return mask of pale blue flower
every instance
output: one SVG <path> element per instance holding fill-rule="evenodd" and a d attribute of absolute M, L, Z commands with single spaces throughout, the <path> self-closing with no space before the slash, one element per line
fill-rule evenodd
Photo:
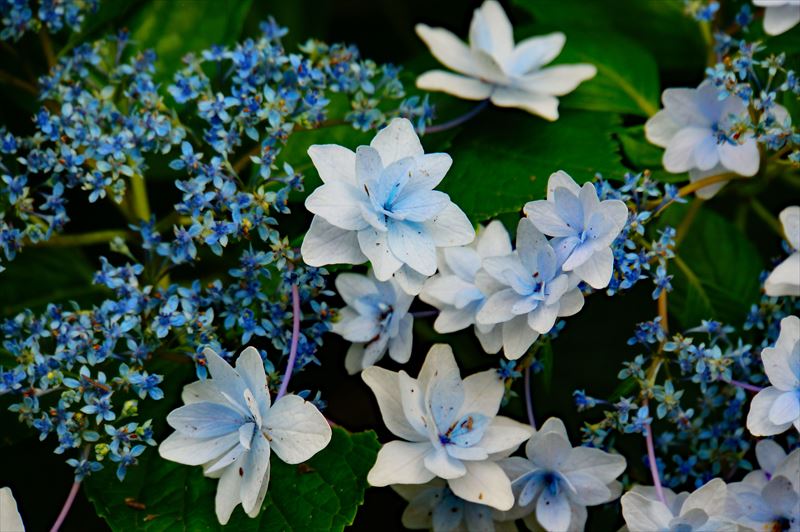
<path fill-rule="evenodd" d="M 599 200 L 596 189 L 590 182 L 581 187 L 565 172 L 560 171 L 551 175 L 548 182 L 547 199 L 530 202 L 525 205 L 524 211 L 539 231 L 554 238 L 551 242 L 562 269 L 566 272 L 574 271 L 578 277 L 596 289 L 606 288 L 612 276 L 614 260 L 611 245 L 624 227 L 628 216 L 628 209 L 621 200 Z"/>
<path fill-rule="evenodd" d="M 500 463 L 511 479 L 517 505 L 506 516 L 512 518 L 524 517 L 526 523 L 531 530 L 542 528 L 551 532 L 567 530 L 582 530 L 586 520 L 586 507 L 603 504 L 620 496 L 622 484 L 615 480 L 625 470 L 626 461 L 623 456 L 588 447 L 572 447 L 563 423 L 558 418 L 549 418 L 526 444 L 526 457 L 510 457 Z"/>
<path fill-rule="evenodd" d="M 373 366 L 362 371 L 362 378 L 375 394 L 387 429 L 403 440 L 395 440 L 383 445 L 366 479 L 372 486 L 385 486 L 393 484 L 424 484 L 437 477 L 445 479 L 453 493 L 466 501 L 483 504 L 501 510 L 509 510 L 514 502 L 510 481 L 496 461 L 500 456 L 508 456 L 533 433 L 531 426 L 497 415 L 505 390 L 504 383 L 494 369 L 472 375 L 462 380 L 450 346 L 438 344 L 431 348 L 417 378 L 412 378 L 402 371 L 398 373 Z"/>
<path fill-rule="evenodd" d="M 522 218 L 518 225 L 515 253 L 506 256 L 486 258 L 483 262 L 483 267 L 490 277 L 504 286 L 491 295 L 477 314 L 477 323 L 482 324 L 502 324 L 504 355 L 511 360 L 521 357 L 541 334 L 545 334 L 553 328 L 558 317 L 574 315 L 582 308 L 584 301 L 582 293 L 577 287 L 577 280 L 573 280 L 559 268 L 556 252 L 545 237 L 528 218 Z"/>
<path fill-rule="evenodd" d="M 398 363 L 406 363 L 411 356 L 412 342 L 413 315 L 407 313 L 414 297 L 405 293 L 394 279 L 383 282 L 376 280 L 370 270 L 367 276 L 353 273 L 342 273 L 336 279 L 335 284 L 338 292 L 347 305 L 339 311 L 339 320 L 334 323 L 331 331 L 352 342 L 345 359 L 345 366 L 351 375 L 375 364 L 388 351 L 391 358 Z"/>
<path fill-rule="evenodd" d="M 754 6 L 765 7 L 764 20 L 764 30 L 769 35 L 779 35 L 791 29 L 800 22 L 800 0 L 753 0 Z"/>
<path fill-rule="evenodd" d="M 405 291 L 417 295 L 425 279 L 436 272 L 436 248 L 464 245 L 472 241 L 475 233 L 473 227 L 461 209 L 452 202 L 447 194 L 434 190 L 444 177 L 452 162 L 450 156 L 443 153 L 425 154 L 411 122 L 406 119 L 395 119 L 375 136 L 369 146 L 360 146 L 355 153 L 339 145 L 314 145 L 309 148 L 309 154 L 324 184 L 315 190 L 306 200 L 305 205 L 315 215 L 301 247 L 303 258 L 308 265 L 317 266 L 339 263 L 358 264 L 370 260 L 377 280 L 385 281 L 395 274 Z"/>
<path fill-rule="evenodd" d="M 165 459 L 188 465 L 203 465 L 204 475 L 220 479 L 215 500 L 216 514 L 220 524 L 226 524 L 235 507 L 241 503 L 249 517 L 257 517 L 266 494 L 270 472 L 270 454 L 273 450 L 285 463 L 296 464 L 307 460 L 326 446 L 331 438 L 331 429 L 323 415 L 310 403 L 296 395 L 288 394 L 271 404 L 263 361 L 256 348 L 248 347 L 241 353 L 234 368 L 209 348 L 203 352 L 212 378 L 194 382 L 184 387 L 182 398 L 185 405 L 168 414 L 167 421 L 176 431 L 160 444 L 159 453 Z"/>

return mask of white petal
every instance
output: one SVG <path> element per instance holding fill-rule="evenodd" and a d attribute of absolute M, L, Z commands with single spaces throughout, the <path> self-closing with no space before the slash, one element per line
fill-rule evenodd
<path fill-rule="evenodd" d="M 387 281 L 403 264 L 391 251 L 388 244 L 388 233 L 375 230 L 374 228 L 368 228 L 357 232 L 358 243 L 362 251 L 371 262 L 374 272 L 376 278 L 381 281 Z"/>
<path fill-rule="evenodd" d="M 270 405 L 270 397 L 265 370 L 264 363 L 257 349 L 251 346 L 244 349 L 236 361 L 236 371 L 241 376 L 244 381 L 246 386 L 251 390 L 256 400 L 260 407 L 260 413 L 263 417 Z"/>
<path fill-rule="evenodd" d="M 364 275 L 352 273 L 340 273 L 335 280 L 335 286 L 338 293 L 347 305 L 353 306 L 359 298 L 369 295 L 376 294 L 377 290 L 375 282 L 372 277 Z"/>
<path fill-rule="evenodd" d="M 488 326 L 488 330 L 481 330 L 486 326 L 481 326 L 477 323 L 474 328 L 474 331 L 484 351 L 489 354 L 496 354 L 502 347 L 502 327 L 492 325 Z"/>
<path fill-rule="evenodd" d="M 366 261 L 367 257 L 361 251 L 356 232 L 342 229 L 332 225 L 319 216 L 314 216 L 309 229 L 304 238 L 301 248 L 301 252 L 304 262 L 309 265 L 318 267 L 330 264 L 360 264 Z"/>
<path fill-rule="evenodd" d="M 800 296 L 800 252 L 794 252 L 774 269 L 765 281 L 764 288 L 767 295 L 772 296 L 791 296 L 796 297 Z"/>
<path fill-rule="evenodd" d="M 368 224 L 362 214 L 361 202 L 368 200 L 365 192 L 349 182 L 333 181 L 316 188 L 305 200 L 305 206 L 308 211 L 325 219 L 329 223 L 344 230 L 359 230 L 365 228 Z"/>
<path fill-rule="evenodd" d="M 654 145 L 661 147 L 666 147 L 672 139 L 683 126 L 674 120 L 671 113 L 666 110 L 661 110 L 646 121 L 645 126 L 645 135 L 647 140 Z"/>
<path fill-rule="evenodd" d="M 418 295 L 424 287 L 425 282 L 429 277 L 416 271 L 404 263 L 394 274 L 392 278 L 394 279 L 401 290 L 406 294 L 410 296 Z"/>
<path fill-rule="evenodd" d="M 774 402 L 784 393 L 771 385 L 756 394 L 751 403 L 746 425 L 748 430 L 755 436 L 770 436 L 782 433 L 791 426 L 791 422 L 779 425 L 777 425 L 770 420 L 770 411 Z"/>
<path fill-rule="evenodd" d="M 482 258 L 505 255 L 511 253 L 512 247 L 508 232 L 499 220 L 493 220 L 484 228 L 478 232 L 476 246 L 478 254 Z"/>
<path fill-rule="evenodd" d="M 723 166 L 731 171 L 744 176 L 754 176 L 758 171 L 760 163 L 760 156 L 757 143 L 754 139 L 750 138 L 740 145 L 733 145 L 729 143 L 724 143 L 718 147 L 720 161 Z"/>
<path fill-rule="evenodd" d="M 793 249 L 800 250 L 800 206 L 793 206 L 785 208 L 779 215 L 779 218 L 782 224 L 785 236 Z"/>
<path fill-rule="evenodd" d="M 374 188 L 380 179 L 385 166 L 378 151 L 374 148 L 370 146 L 359 146 L 356 151 L 355 173 L 356 173 L 357 186 L 360 190 L 366 187 L 370 188 Z"/>
<path fill-rule="evenodd" d="M 402 364 L 408 362 L 412 351 L 413 329 L 413 324 L 414 318 L 410 313 L 402 318 L 397 336 L 391 339 L 389 343 L 389 355 L 395 361 Z"/>
<path fill-rule="evenodd" d="M 454 494 L 468 501 L 489 506 L 504 511 L 511 509 L 514 503 L 514 498 L 511 488 L 510 481 L 504 472 L 496 462 L 486 461 L 479 461 L 475 462 L 464 462 L 468 472 L 462 477 L 447 481 Z"/>
<path fill-rule="evenodd" d="M 672 139 L 667 145 L 663 157 L 663 165 L 668 172 L 675 173 L 680 173 L 685 172 L 696 166 L 695 162 L 694 153 L 696 146 L 712 135 L 710 129 L 699 127 L 685 127 L 676 133 Z"/>
<path fill-rule="evenodd" d="M 441 310 L 434 323 L 434 330 L 439 333 L 445 334 L 462 330 L 473 324 L 475 315 L 470 306 L 463 309 L 459 309 L 448 307 Z"/>
<path fill-rule="evenodd" d="M 159 446 L 159 454 L 165 459 L 187 465 L 200 465 L 218 458 L 228 452 L 231 448 L 239 443 L 239 436 L 238 431 L 217 437 L 209 438 L 193 438 L 176 432 L 167 437 Z"/>
<path fill-rule="evenodd" d="M 518 316 L 507 322 L 503 323 L 503 337 L 504 355 L 510 360 L 515 360 L 524 355 L 538 337 L 539 333 L 530 328 L 526 315 Z"/>
<path fill-rule="evenodd" d="M 481 308 L 476 317 L 477 322 L 483 324 L 492 324 L 503 323 L 515 318 L 516 316 L 511 309 L 517 303 L 524 300 L 524 296 L 520 296 L 515 290 L 508 288 L 491 295 Z"/>
<path fill-rule="evenodd" d="M 345 367 L 349 375 L 353 375 L 365 369 L 363 364 L 365 351 L 364 344 L 351 344 L 345 356 Z"/>
<path fill-rule="evenodd" d="M 429 91 L 440 91 L 463 99 L 472 100 L 484 100 L 488 98 L 492 92 L 493 86 L 478 79 L 448 72 L 440 70 L 433 70 L 424 73 L 417 78 L 416 83 L 417 88 Z"/>
<path fill-rule="evenodd" d="M 369 472 L 367 479 L 370 485 L 379 487 L 394 484 L 421 484 L 429 481 L 436 476 L 424 466 L 425 455 L 433 448 L 429 442 L 419 442 L 415 443 L 400 441 L 393 441 L 383 445 L 379 452 L 375 463 Z"/>
<path fill-rule="evenodd" d="M 567 188 L 573 195 L 578 196 L 580 192 L 581 188 L 567 173 L 562 170 L 558 171 L 553 173 L 549 177 L 547 187 L 547 201 L 551 202 L 555 200 L 555 190 L 558 188 Z"/>
<path fill-rule="evenodd" d="M 187 405 L 202 402 L 211 402 L 233 407 L 235 407 L 228 398 L 215 383 L 213 379 L 195 381 L 184 386 L 181 396 L 182 401 Z"/>
<path fill-rule="evenodd" d="M 432 515 L 435 507 L 442 500 L 442 495 L 443 487 L 439 485 L 433 485 L 435 481 L 424 485 L 393 485 L 392 488 L 404 498 L 410 502 L 402 514 L 401 522 L 403 526 L 410 529 L 430 529 L 432 526 Z"/>
<path fill-rule="evenodd" d="M 709 170 L 703 171 L 694 168 L 689 170 L 690 183 L 691 181 L 693 183 L 707 177 L 718 175 L 728 172 L 729 171 L 720 164 Z M 695 194 L 698 198 L 705 199 L 710 199 L 722 188 L 728 183 L 724 181 L 708 185 L 697 190 Z"/>
<path fill-rule="evenodd" d="M 575 472 L 580 472 L 589 474 L 600 479 L 604 484 L 608 484 L 624 472 L 626 465 L 626 459 L 622 455 L 609 453 L 599 449 L 580 446 L 572 449 L 561 471 L 564 473 Z"/>
<path fill-rule="evenodd" d="M 541 433 L 535 433 L 526 445 L 526 453 L 529 459 L 536 465 L 545 469 L 558 471 L 565 467 L 572 451 L 571 445 L 567 439 L 555 432 Z"/>
<path fill-rule="evenodd" d="M 357 187 L 357 182 L 355 176 L 355 153 L 347 148 L 333 144 L 326 145 L 313 145 L 309 147 L 308 154 L 318 172 L 323 183 L 327 183 L 337 181 L 351 184 Z"/>
<path fill-rule="evenodd" d="M 657 530 L 668 530 L 669 524 L 673 517 L 673 515 L 665 505 L 659 501 L 650 499 L 636 492 L 629 492 L 622 497 L 621 501 L 623 517 L 630 532 L 651 532 Z"/>
<path fill-rule="evenodd" d="M 779 35 L 789 30 L 800 22 L 800 9 L 796 4 L 788 3 L 783 5 L 774 5 L 766 8 L 764 18 L 764 30 L 769 35 Z"/>
<path fill-rule="evenodd" d="M 536 509 L 536 516 L 537 520 L 545 530 L 556 531 L 565 531 L 569 528 L 571 517 L 571 511 L 568 498 L 562 490 L 553 495 L 549 490 L 543 490 L 537 502 Z"/>
<path fill-rule="evenodd" d="M 362 378 L 375 395 L 384 423 L 389 430 L 398 437 L 411 441 L 427 441 L 427 435 L 418 433 L 406 419 L 400 398 L 401 394 L 397 373 L 374 366 L 366 369 L 362 372 Z"/>
<path fill-rule="evenodd" d="M 758 463 L 761 469 L 768 473 L 772 474 L 785 459 L 787 455 L 781 446 L 773 440 L 769 439 L 761 439 L 756 445 L 755 451 Z"/>
<path fill-rule="evenodd" d="M 436 247 L 432 238 L 428 233 L 427 224 L 392 220 L 389 225 L 388 238 L 388 245 L 393 255 L 416 271 L 427 276 L 433 275 L 436 271 L 437 266 L 436 255 Z"/>
<path fill-rule="evenodd" d="M 424 224 L 437 247 L 445 247 L 465 245 L 471 243 L 475 237 L 475 231 L 473 226 L 463 211 L 454 203 L 450 202 L 447 206 L 432 219 Z"/>
<path fill-rule="evenodd" d="M 507 107 L 518 108 L 551 121 L 558 120 L 558 100 L 555 96 L 528 92 L 522 90 L 504 87 L 500 87 L 495 90 L 491 96 L 491 100 L 494 105 L 501 107 Z"/>
<path fill-rule="evenodd" d="M 559 305 L 557 304 L 550 305 L 540 304 L 528 314 L 528 324 L 531 329 L 541 334 L 545 334 L 549 332 L 555 324 L 557 317 L 558 317 Z"/>
<path fill-rule="evenodd" d="M 0 529 L 4 532 L 24 532 L 25 530 L 23 522 L 18 510 L 16 501 L 9 487 L 5 487 L 0 490 Z"/>
<path fill-rule="evenodd" d="M 571 92 L 577 88 L 579 84 L 594 77 L 597 72 L 596 67 L 590 64 L 570 64 L 568 65 L 560 65 L 547 68 L 535 72 L 522 77 L 519 83 L 526 89 L 532 92 L 555 96 L 562 96 Z"/>
<path fill-rule="evenodd" d="M 718 146 L 716 139 L 713 137 L 709 136 L 696 145 L 694 151 L 694 158 L 696 167 L 702 171 L 710 170 L 719 164 L 720 160 Z"/>
<path fill-rule="evenodd" d="M 289 394 L 279 398 L 270 409 L 263 422 L 264 431 L 270 436 L 270 445 L 277 455 L 286 463 L 294 464 L 306 461 L 327 446 L 331 438 L 331 429 L 326 419 L 313 404 L 296 395 Z"/>
<path fill-rule="evenodd" d="M 241 481 L 242 477 L 239 473 L 239 467 L 229 467 L 223 473 L 218 483 L 215 498 L 215 510 L 217 518 L 221 525 L 227 524 L 232 513 L 236 506 L 241 503 Z"/>
<path fill-rule="evenodd" d="M 438 186 L 452 165 L 452 158 L 447 153 L 429 153 L 416 158 L 408 185 L 416 189 L 420 189 L 431 190 Z"/>
<path fill-rule="evenodd" d="M 541 67 L 549 63 L 559 55 L 565 43 L 566 39 L 565 34 L 558 32 L 545 35 L 531 37 L 520 42 L 516 46 L 512 54 L 504 64 L 506 71 L 516 76 L 521 76 Z"/>
<path fill-rule="evenodd" d="M 793 316 L 788 316 L 781 321 L 780 334 L 775 346 L 763 349 L 761 355 L 765 371 L 772 385 L 783 391 L 793 391 L 800 388 L 800 359 L 800 351 L 796 350 L 795 346 L 800 338 L 800 318 Z"/>
<path fill-rule="evenodd" d="M 227 395 L 229 401 L 240 404 L 245 385 L 244 381 L 230 364 L 209 348 L 204 348 L 203 355 L 205 356 L 208 370 L 216 386 L 223 394 Z"/>
<path fill-rule="evenodd" d="M 514 47 L 513 29 L 507 16 L 500 4 L 494 0 L 487 0 L 474 12 L 469 31 L 470 46 L 474 49 L 481 50 L 493 56 L 498 63 L 502 63 L 511 53 Z"/>
<path fill-rule="evenodd" d="M 167 420 L 168 424 L 184 435 L 196 438 L 214 438 L 238 431 L 240 425 L 245 422 L 241 412 L 228 406 L 217 403 L 201 402 L 187 405 L 178 408 L 169 413 Z"/>
<path fill-rule="evenodd" d="M 580 289 L 576 288 L 566 292 L 559 301 L 559 306 L 558 317 L 567 317 L 578 313 L 582 308 L 584 304 L 584 297 Z"/>
<path fill-rule="evenodd" d="M 569 441 L 569 437 L 564 424 L 561 419 L 554 417 L 549 417 L 539 429 L 537 434 L 542 435 L 549 433 L 554 433 L 562 437 L 562 439 Z M 532 449 L 530 447 L 528 455 L 532 456 Z"/>
<path fill-rule="evenodd" d="M 259 498 L 264 483 L 268 482 L 270 465 L 270 444 L 261 432 L 258 432 L 253 439 L 251 448 L 246 455 L 244 462 L 240 465 L 238 472 L 242 476 L 241 489 L 242 506 L 247 515 L 260 510 L 260 503 Z"/>
<path fill-rule="evenodd" d="M 505 390 L 504 383 L 496 370 L 487 370 L 469 376 L 463 380 L 464 400 L 458 413 L 457 417 L 461 417 L 468 414 L 480 414 L 489 418 L 496 416 L 500 406 Z"/>
<path fill-rule="evenodd" d="M 462 462 L 450 456 L 443 447 L 435 448 L 432 447 L 424 459 L 424 464 L 426 468 L 440 478 L 447 479 L 453 479 L 463 476 L 466 472 L 466 468 Z"/>
<path fill-rule="evenodd" d="M 426 44 L 434 57 L 446 66 L 456 71 L 469 75 L 477 75 L 476 60 L 467 45 L 451 32 L 445 29 L 439 28 L 432 28 L 424 24 L 416 24 L 415 29 L 416 33 Z"/>
<path fill-rule="evenodd" d="M 613 271 L 613 254 L 610 248 L 604 248 L 594 253 L 586 262 L 574 268 L 574 272 L 591 286 L 596 289 L 605 288 L 610 281 Z"/>
<path fill-rule="evenodd" d="M 426 391 L 433 379 L 442 376 L 450 376 L 455 375 L 460 377 L 460 371 L 454 357 L 452 349 L 448 344 L 434 344 L 427 354 L 419 373 L 417 380 L 423 391 Z"/>
<path fill-rule="evenodd" d="M 563 237 L 575 234 L 575 230 L 571 227 L 562 219 L 553 202 L 544 200 L 528 202 L 523 209 L 524 213 L 534 224 L 538 230 L 547 235 L 557 237 Z"/>
<path fill-rule="evenodd" d="M 699 509 L 705 511 L 709 516 L 720 515 L 725 509 L 725 505 L 727 497 L 727 487 L 725 481 L 719 478 L 714 478 L 688 496 L 681 507 L 681 514 L 685 514 L 694 509 Z"/>
<path fill-rule="evenodd" d="M 482 438 L 476 446 L 484 448 L 489 454 L 500 453 L 510 453 L 516 450 L 519 445 L 530 438 L 534 432 L 532 428 L 527 424 L 522 423 L 503 416 L 496 416 L 486 430 Z"/>
<path fill-rule="evenodd" d="M 800 418 L 800 399 L 795 389 L 791 391 L 785 392 L 778 396 L 770 409 L 769 416 L 769 421 L 777 425 L 781 425 L 787 423 L 791 423 Z"/>
<path fill-rule="evenodd" d="M 378 151 L 384 166 L 385 167 L 403 158 L 421 156 L 424 152 L 418 136 L 413 126 L 409 120 L 405 118 L 395 118 L 383 129 L 377 133 L 369 145 Z"/>

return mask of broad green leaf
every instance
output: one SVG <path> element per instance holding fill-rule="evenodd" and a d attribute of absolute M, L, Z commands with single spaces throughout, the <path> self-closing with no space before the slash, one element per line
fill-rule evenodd
<path fill-rule="evenodd" d="M 516 5 L 534 15 L 537 23 L 546 24 L 566 33 L 568 40 L 584 33 L 596 32 L 598 28 L 604 28 L 608 33 L 633 39 L 642 48 L 649 51 L 654 57 L 662 74 L 667 73 L 677 82 L 696 83 L 702 76 L 706 60 L 706 50 L 699 24 L 684 12 L 684 2 L 680 0 L 513 0 Z M 636 51 L 630 50 L 631 58 L 637 55 Z M 633 62 L 630 68 L 636 68 Z"/>
<path fill-rule="evenodd" d="M 520 110 L 490 109 L 466 125 L 454 138 L 450 147 L 445 149 L 453 158 L 453 166 L 439 188 L 448 193 L 453 201 L 462 208 L 475 223 L 502 213 L 518 211 L 528 201 L 544 197 L 548 178 L 554 171 L 565 170 L 579 183 L 591 180 L 598 171 L 606 177 L 620 177 L 623 170 L 612 133 L 619 124 L 619 118 L 615 114 L 584 111 L 564 110 L 558 121 L 550 123 Z"/>
<path fill-rule="evenodd" d="M 342 530 L 354 520 L 358 506 L 363 503 L 367 472 L 374 463 L 379 445 L 374 432 L 352 433 L 335 427 L 330 445 L 303 465 L 287 465 L 272 455 L 270 484 L 262 510 L 258 517 L 251 519 L 238 506 L 226 527 L 220 526 L 214 513 L 214 499 L 218 480 L 205 478 L 200 467 L 190 467 L 163 460 L 154 449 L 149 449 L 136 467 L 131 468 L 125 481 L 120 484 L 110 467 L 86 480 L 85 491 L 99 513 L 114 530 L 159 531 L 221 530 L 306 531 Z"/>
<path fill-rule="evenodd" d="M 253 0 L 152 0 L 148 5 L 139 10 L 129 24 L 132 41 L 136 43 L 137 50 L 152 48 L 157 53 L 156 76 L 158 80 L 170 80 L 172 76 L 182 65 L 181 58 L 188 53 L 197 53 L 214 45 L 231 45 L 239 36 Z"/>
<path fill-rule="evenodd" d="M 713 319 L 735 325 L 742 324 L 751 305 L 757 302 L 760 294 L 759 274 L 765 266 L 756 248 L 736 226 L 704 205 L 700 209 L 676 251 L 677 259 L 671 261 L 670 272 L 675 276 L 672 282 L 674 289 L 669 295 L 670 312 L 684 328 L 696 326 L 704 319 Z M 673 204 L 662 216 L 662 223 L 678 227 L 685 218 L 688 207 Z"/>

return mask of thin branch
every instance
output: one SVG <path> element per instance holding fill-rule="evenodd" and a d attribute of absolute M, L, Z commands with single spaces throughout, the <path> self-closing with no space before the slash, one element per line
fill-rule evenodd
<path fill-rule="evenodd" d="M 300 327 L 300 320 L 301 314 L 299 292 L 297 284 L 293 284 L 291 290 L 292 299 L 293 325 L 289 357 L 286 370 L 282 380 L 280 388 L 275 398 L 276 401 L 286 394 L 293 371 L 296 358 L 299 339 Z"/>

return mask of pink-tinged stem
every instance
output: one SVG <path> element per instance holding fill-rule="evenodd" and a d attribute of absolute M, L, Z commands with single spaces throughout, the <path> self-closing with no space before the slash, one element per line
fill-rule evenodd
<path fill-rule="evenodd" d="M 275 399 L 276 401 L 286 394 L 290 380 L 292 375 L 297 353 L 300 329 L 300 320 L 301 316 L 299 290 L 296 284 L 293 284 L 291 289 L 293 321 L 292 336 L 291 340 L 289 357 L 286 370 L 282 380 L 281 385 Z"/>
<path fill-rule="evenodd" d="M 482 101 L 472 109 L 466 113 L 458 117 L 447 122 L 431 126 L 425 128 L 425 134 L 445 131 L 461 125 L 480 113 L 484 109 L 488 106 L 489 101 L 488 99 Z"/>
<path fill-rule="evenodd" d="M 530 383 L 530 365 L 525 370 L 524 376 L 525 396 L 527 414 L 530 425 L 536 430 L 536 424 L 533 411 Z"/>
<path fill-rule="evenodd" d="M 746 390 L 757 393 L 764 389 L 761 387 L 744 382 L 731 379 L 731 380 L 727 381 L 728 383 Z"/>
<path fill-rule="evenodd" d="M 660 478 L 656 459 L 651 424 L 645 424 L 645 434 L 649 465 L 655 489 L 659 499 L 663 504 L 667 505 Z"/>
<path fill-rule="evenodd" d="M 66 500 L 56 521 L 52 527 L 50 532 L 58 532 L 66 518 L 77 495 L 81 484 L 79 480 L 73 483 Z"/>

